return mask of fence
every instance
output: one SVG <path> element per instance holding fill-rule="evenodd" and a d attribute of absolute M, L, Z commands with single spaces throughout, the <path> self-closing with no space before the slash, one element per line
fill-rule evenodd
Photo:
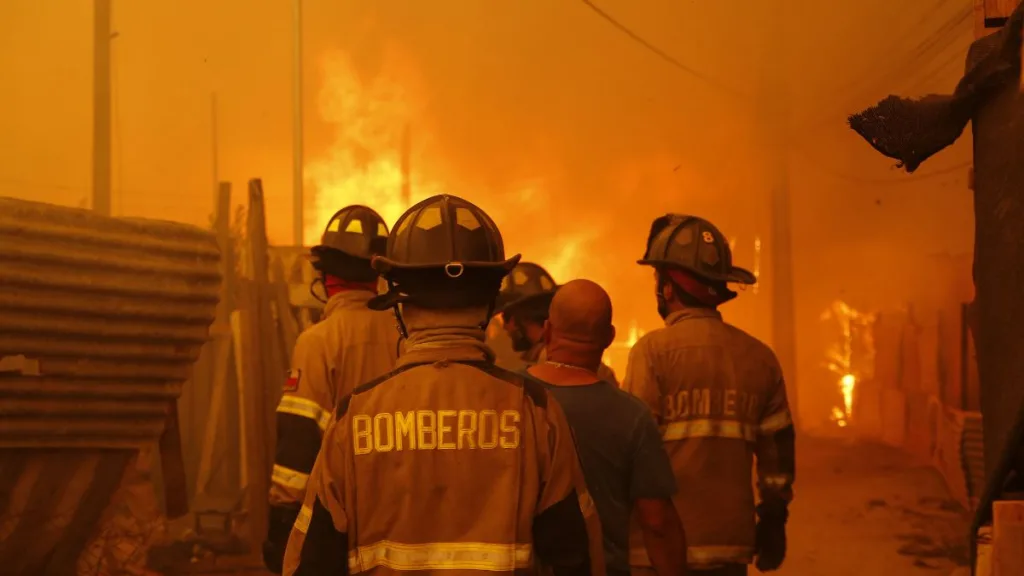
<path fill-rule="evenodd" d="M 972 336 L 968 326 L 970 316 L 968 304 L 951 304 L 946 306 L 912 307 L 878 314 L 872 328 L 875 347 L 874 377 L 858 387 L 853 422 L 856 433 L 903 449 L 918 460 L 932 465 L 943 475 L 953 496 L 968 510 L 976 504 L 984 483 L 984 458 L 979 407 L 980 395 Z"/>

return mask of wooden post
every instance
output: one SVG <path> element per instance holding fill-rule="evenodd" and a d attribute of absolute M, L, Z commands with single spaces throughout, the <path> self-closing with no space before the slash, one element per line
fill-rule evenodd
<path fill-rule="evenodd" d="M 266 534 L 267 524 L 269 481 L 275 446 L 275 407 L 285 372 L 274 320 L 271 314 L 271 294 L 268 269 L 269 257 L 265 216 L 264 193 L 259 178 L 249 181 L 249 206 L 247 227 L 249 268 L 251 275 L 247 290 L 242 290 L 246 297 L 240 330 L 245 340 L 245 391 L 246 442 L 248 454 L 247 494 L 249 503 L 249 537 L 254 550 L 258 548 Z"/>
<path fill-rule="evenodd" d="M 188 488 L 183 457 L 177 406 L 177 401 L 169 401 L 168 406 L 168 412 L 165 427 L 159 442 L 159 446 L 164 489 L 166 513 L 168 519 L 175 519 L 185 515 L 189 512 Z"/>
<path fill-rule="evenodd" d="M 111 100 L 110 77 L 111 17 L 111 0 L 95 0 L 94 9 L 93 101 L 93 137 L 92 208 L 101 215 L 110 216 L 112 211 L 111 192 Z"/>
<path fill-rule="evenodd" d="M 273 276 L 273 294 L 281 331 L 283 353 L 289 358 L 297 340 L 299 332 L 299 325 L 293 313 L 289 287 L 282 260 L 280 257 L 274 259 Z"/>
<path fill-rule="evenodd" d="M 790 129 L 789 88 L 785 82 L 786 75 L 788 15 L 777 6 L 765 4 L 767 23 L 762 28 L 762 75 L 760 79 L 761 96 L 757 99 L 764 108 L 758 116 L 760 137 L 769 155 L 766 178 L 770 201 L 771 233 L 769 238 L 770 262 L 767 288 L 771 294 L 772 345 L 784 374 L 790 410 L 794 423 L 798 421 L 799 409 L 798 378 L 796 366 L 796 323 L 793 273 L 789 160 L 790 153 L 788 146 Z"/>
<path fill-rule="evenodd" d="M 234 271 L 233 242 L 230 231 L 231 201 L 231 183 L 219 183 L 215 227 L 221 252 L 221 273 L 222 279 L 220 299 L 216 312 L 216 319 L 212 330 L 214 358 L 210 374 L 211 396 L 201 449 L 201 454 L 196 479 L 195 493 L 197 497 L 205 494 L 210 480 L 218 432 L 226 411 L 225 401 L 227 392 L 232 344 L 232 333 L 230 323 L 230 313 L 234 306 Z"/>

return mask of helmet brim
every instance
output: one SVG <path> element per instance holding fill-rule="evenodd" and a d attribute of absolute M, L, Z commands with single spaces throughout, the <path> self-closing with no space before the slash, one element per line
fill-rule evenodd
<path fill-rule="evenodd" d="M 408 295 L 399 291 L 389 290 L 388 292 L 372 297 L 366 304 L 367 308 L 377 311 L 384 311 L 393 308 L 409 299 Z"/>
<path fill-rule="evenodd" d="M 381 275 L 386 277 L 391 272 L 402 270 L 423 270 L 443 268 L 450 266 L 458 266 L 465 270 L 475 269 L 480 270 L 503 270 L 507 273 L 513 269 L 519 262 L 522 254 L 517 254 L 508 259 L 500 262 L 473 261 L 467 262 L 453 262 L 442 265 L 432 263 L 411 265 L 398 262 L 390 259 L 385 256 L 374 256 L 371 261 L 371 266 Z"/>
<path fill-rule="evenodd" d="M 539 305 L 546 302 L 549 307 L 551 302 L 557 290 L 562 286 L 556 285 L 551 291 L 519 297 L 505 301 L 499 296 L 495 309 L 496 314 L 505 312 L 520 307 L 533 304 Z"/>
<path fill-rule="evenodd" d="M 715 274 L 700 273 L 688 267 L 682 266 L 679 263 L 660 260 L 646 259 L 637 260 L 637 264 L 655 267 L 655 268 L 668 267 L 673 267 L 683 269 L 701 279 L 716 282 L 721 282 L 745 285 L 753 285 L 757 283 L 757 277 L 751 272 L 743 268 L 734 266 L 725 275 Z"/>

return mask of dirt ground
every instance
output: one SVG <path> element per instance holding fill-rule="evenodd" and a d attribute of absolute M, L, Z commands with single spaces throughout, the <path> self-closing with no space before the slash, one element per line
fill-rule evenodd
<path fill-rule="evenodd" d="M 901 451 L 884 446 L 829 439 L 803 437 L 798 440 L 798 473 L 789 525 L 789 555 L 778 576 L 886 576 L 947 575 L 968 564 L 969 517 L 956 502 L 950 500 L 941 477 L 931 468 L 915 465 Z"/>
<path fill-rule="evenodd" d="M 801 437 L 798 446 L 798 475 L 789 526 L 789 556 L 777 576 L 947 576 L 968 562 L 967 538 L 969 522 L 966 512 L 949 498 L 941 478 L 932 469 L 911 463 L 902 452 L 888 447 L 836 439 Z M 200 562 L 177 574 L 230 574 L 236 576 L 266 576 L 256 561 L 222 557 L 215 564 Z"/>

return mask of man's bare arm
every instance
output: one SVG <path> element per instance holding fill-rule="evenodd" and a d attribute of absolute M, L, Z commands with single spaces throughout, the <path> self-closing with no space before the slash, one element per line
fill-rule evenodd
<path fill-rule="evenodd" d="M 679 576 L 687 574 L 687 544 L 684 529 L 671 499 L 638 499 L 635 505 L 647 553 L 653 567 L 659 576 Z"/>

